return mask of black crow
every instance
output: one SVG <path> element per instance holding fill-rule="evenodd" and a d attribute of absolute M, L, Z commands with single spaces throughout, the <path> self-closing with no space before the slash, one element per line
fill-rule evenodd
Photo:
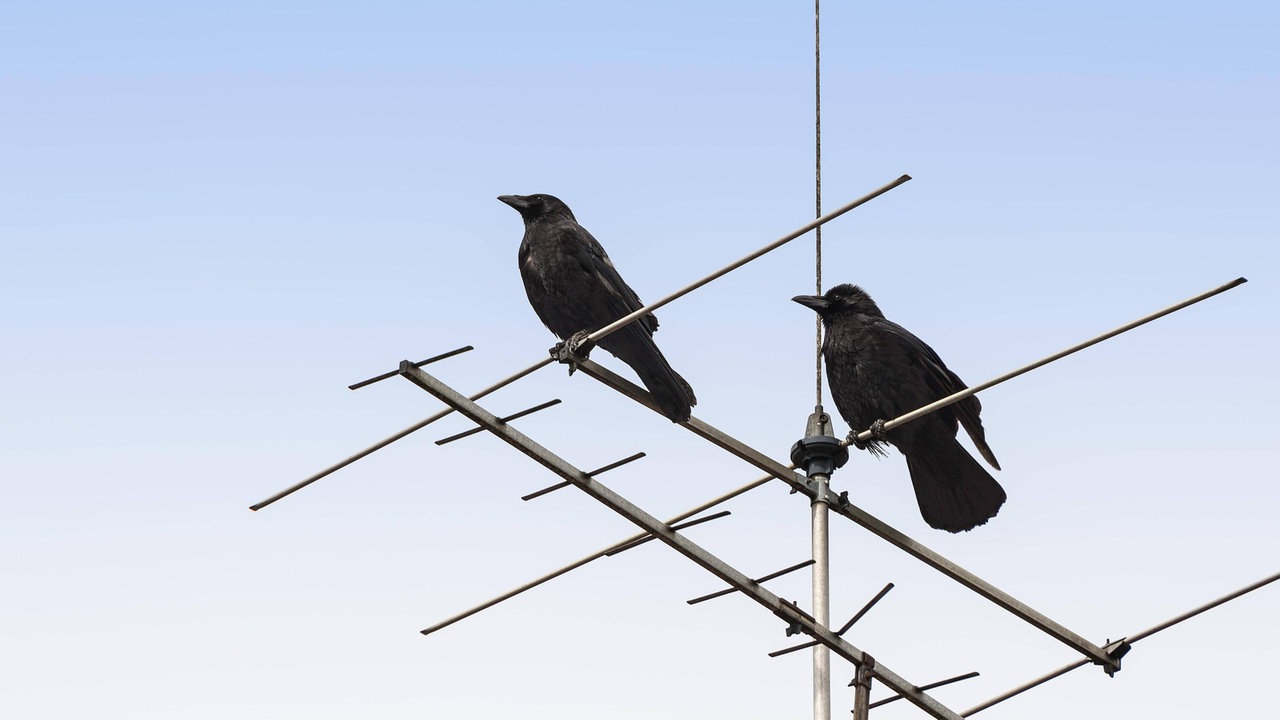
<path fill-rule="evenodd" d="M 842 283 L 821 296 L 796 296 L 793 300 L 818 312 L 824 327 L 823 355 L 834 403 L 855 433 L 923 406 L 966 387 L 929 346 L 901 326 L 887 320 L 873 300 L 858 286 Z M 1003 489 L 956 440 L 958 426 L 962 424 L 981 454 L 994 469 L 1000 467 L 986 441 L 980 418 L 981 405 L 976 395 L 883 433 L 883 439 L 874 439 L 868 444 L 873 453 L 884 455 L 883 441 L 893 445 L 905 456 L 923 519 L 932 527 L 955 533 L 975 528 L 995 516 L 1007 497 Z"/>
<path fill-rule="evenodd" d="M 591 333 L 644 306 L 637 294 L 624 282 L 599 242 L 577 222 L 571 210 L 558 198 L 545 194 L 504 195 L 497 198 L 518 211 L 524 220 L 525 231 L 518 253 L 520 271 L 530 304 L 543 323 L 564 342 L 581 332 Z M 600 340 L 598 344 L 628 365 L 637 373 L 663 414 L 674 422 L 687 420 L 696 401 L 693 390 L 685 380 L 673 370 L 651 338 L 659 323 L 653 314 L 647 314 Z"/>

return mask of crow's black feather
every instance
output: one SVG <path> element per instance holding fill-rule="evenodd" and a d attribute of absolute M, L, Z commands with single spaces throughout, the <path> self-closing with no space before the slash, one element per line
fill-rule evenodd
<path fill-rule="evenodd" d="M 525 196 L 507 195 L 497 198 L 520 212 L 526 228 L 518 253 L 519 268 L 530 304 L 543 323 L 563 341 L 581 331 L 593 332 L 643 307 L 638 295 L 623 280 L 599 242 L 579 224 L 570 209 L 556 197 L 544 194 Z M 687 420 L 696 401 L 692 388 L 669 364 L 651 338 L 658 325 L 655 315 L 648 314 L 600 340 L 599 345 L 626 363 L 636 372 L 665 416 L 675 422 Z"/>

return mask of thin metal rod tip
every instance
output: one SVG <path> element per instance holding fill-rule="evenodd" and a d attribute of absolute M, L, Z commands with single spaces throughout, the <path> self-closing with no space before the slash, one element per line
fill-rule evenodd
<path fill-rule="evenodd" d="M 731 515 L 731 511 L 725 510 L 704 517 L 686 521 L 681 523 L 670 525 L 670 529 L 674 531 L 678 531 Z M 625 551 L 629 550 L 656 539 L 651 533 L 645 537 L 633 541 L 610 550 L 605 553 L 605 557 L 611 557 Z"/>
<path fill-rule="evenodd" d="M 642 458 L 647 456 L 645 452 L 639 452 L 623 459 L 588 472 L 587 475 L 594 476 L 604 473 L 621 466 Z M 568 486 L 572 483 L 564 481 L 521 497 L 522 501 L 528 501 Z M 478 428 L 470 432 L 477 432 L 481 429 Z"/>
<path fill-rule="evenodd" d="M 904 174 L 897 179 L 841 207 L 814 220 L 769 244 L 734 262 L 706 276 L 591 333 L 587 339 L 596 342 L 643 316 L 650 314 L 669 303 L 729 273 L 787 243 L 886 193 L 910 180 L 910 176 Z"/>
<path fill-rule="evenodd" d="M 250 507 L 255 511 L 272 504 L 333 473 L 405 437 L 454 412 L 454 408 L 450 407 L 435 414 L 384 439 L 276 494 Z M 553 359 L 548 357 L 470 396 L 473 401 L 484 397 L 552 363 Z M 398 373 L 402 375 L 418 369 L 412 362 L 406 360 L 401 363 Z"/>
<path fill-rule="evenodd" d="M 763 583 L 776 578 L 815 564 L 816 560 L 810 559 L 767 575 L 757 578 L 752 581 L 757 584 Z M 729 588 L 724 590 L 719 591 L 702 596 L 686 601 L 690 605 L 696 604 L 727 595 L 738 592 L 738 588 Z"/>
<path fill-rule="evenodd" d="M 957 392 L 883 423 L 881 430 L 887 431 L 962 400 L 985 390 L 1072 354 L 1217 295 L 1247 282 L 1244 277 L 1232 281 L 1121 326 L 1000 376 Z M 871 429 L 863 429 L 856 436 L 860 442 L 867 442 L 875 436 Z M 840 443 L 846 446 L 851 444 L 847 438 Z"/>
<path fill-rule="evenodd" d="M 893 582 L 888 583 L 870 600 L 846 623 L 837 631 L 836 635 L 841 636 L 854 626 L 853 625 L 863 617 L 891 590 L 895 587 Z"/>
<path fill-rule="evenodd" d="M 965 674 L 917 687 L 917 691 L 923 692 L 954 683 L 980 676 L 980 672 L 974 671 Z M 898 700 L 903 699 L 903 695 L 896 695 L 874 702 L 868 705 L 868 709 L 874 708 L 894 702 Z M 850 687 L 855 683 L 851 682 Z"/>
<path fill-rule="evenodd" d="M 473 350 L 473 346 L 468 345 L 412 364 L 416 367 L 420 367 L 466 352 Z M 356 383 L 348 386 L 349 390 L 356 390 L 390 378 L 399 374 L 399 369 L 379 375 Z"/>
<path fill-rule="evenodd" d="M 561 403 L 561 399 L 554 399 L 538 405 L 512 414 L 498 419 L 499 421 L 505 423 L 534 413 Z M 483 432 L 485 428 L 477 426 L 473 428 L 436 441 L 435 444 L 439 446 Z"/>

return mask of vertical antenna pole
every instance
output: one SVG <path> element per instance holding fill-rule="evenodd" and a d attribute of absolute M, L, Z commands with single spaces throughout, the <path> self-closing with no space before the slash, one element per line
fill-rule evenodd
<path fill-rule="evenodd" d="M 830 626 L 829 527 L 829 508 L 826 500 L 829 488 L 829 473 L 810 473 L 815 484 L 816 496 L 811 505 L 811 543 L 813 564 L 812 575 L 812 610 L 817 623 L 825 627 Z M 815 100 L 815 217 L 822 217 L 821 168 L 821 101 L 820 0 L 814 1 Z M 826 646 L 819 644 L 813 648 L 813 686 L 814 720 L 831 720 L 830 651 Z M 815 318 L 815 417 L 820 424 L 824 415 L 822 407 L 822 318 Z M 822 227 L 816 229 L 815 246 L 815 294 L 822 295 Z"/>
<path fill-rule="evenodd" d="M 829 596 L 829 507 L 828 503 L 830 475 L 848 460 L 848 452 L 833 435 L 830 417 L 819 406 L 809 417 L 806 426 L 806 436 L 791 448 L 791 458 L 797 467 L 803 468 L 809 481 L 809 488 L 814 491 L 811 507 L 812 591 L 812 616 L 819 626 L 828 627 L 830 623 Z M 814 646 L 813 668 L 814 720 L 831 720 L 830 650 L 824 645 Z"/>
<path fill-rule="evenodd" d="M 828 494 L 829 476 L 818 474 L 813 476 L 817 497 L 811 504 L 812 526 L 812 557 L 814 564 L 812 569 L 813 601 L 812 612 L 816 622 L 825 627 L 830 627 L 829 594 L 829 561 L 828 506 L 825 500 Z M 820 644 L 814 647 L 813 656 L 814 720 L 831 720 L 830 650 L 825 646 Z"/>
<path fill-rule="evenodd" d="M 822 172 L 821 149 L 821 113 L 820 36 L 820 0 L 815 0 L 815 217 L 822 217 L 822 199 L 821 184 Z M 815 404 L 820 408 L 822 404 L 822 359 L 821 352 L 823 327 L 820 317 L 815 317 L 816 346 L 815 351 Z M 815 232 L 815 295 L 822 295 L 822 228 L 820 225 Z"/>

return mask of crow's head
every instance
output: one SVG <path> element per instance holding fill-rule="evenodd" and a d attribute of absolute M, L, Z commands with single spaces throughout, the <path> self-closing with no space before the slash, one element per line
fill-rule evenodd
<path fill-rule="evenodd" d="M 814 310 L 826 321 L 844 314 L 860 314 L 883 317 L 878 307 L 867 293 L 858 286 L 846 283 L 833 287 L 821 296 L 798 295 L 791 300 Z"/>
<path fill-rule="evenodd" d="M 551 215 L 561 215 L 573 220 L 574 216 L 566 204 L 554 196 L 547 194 L 534 194 L 532 195 L 503 195 L 496 198 L 515 209 L 519 212 L 526 223 Z"/>

